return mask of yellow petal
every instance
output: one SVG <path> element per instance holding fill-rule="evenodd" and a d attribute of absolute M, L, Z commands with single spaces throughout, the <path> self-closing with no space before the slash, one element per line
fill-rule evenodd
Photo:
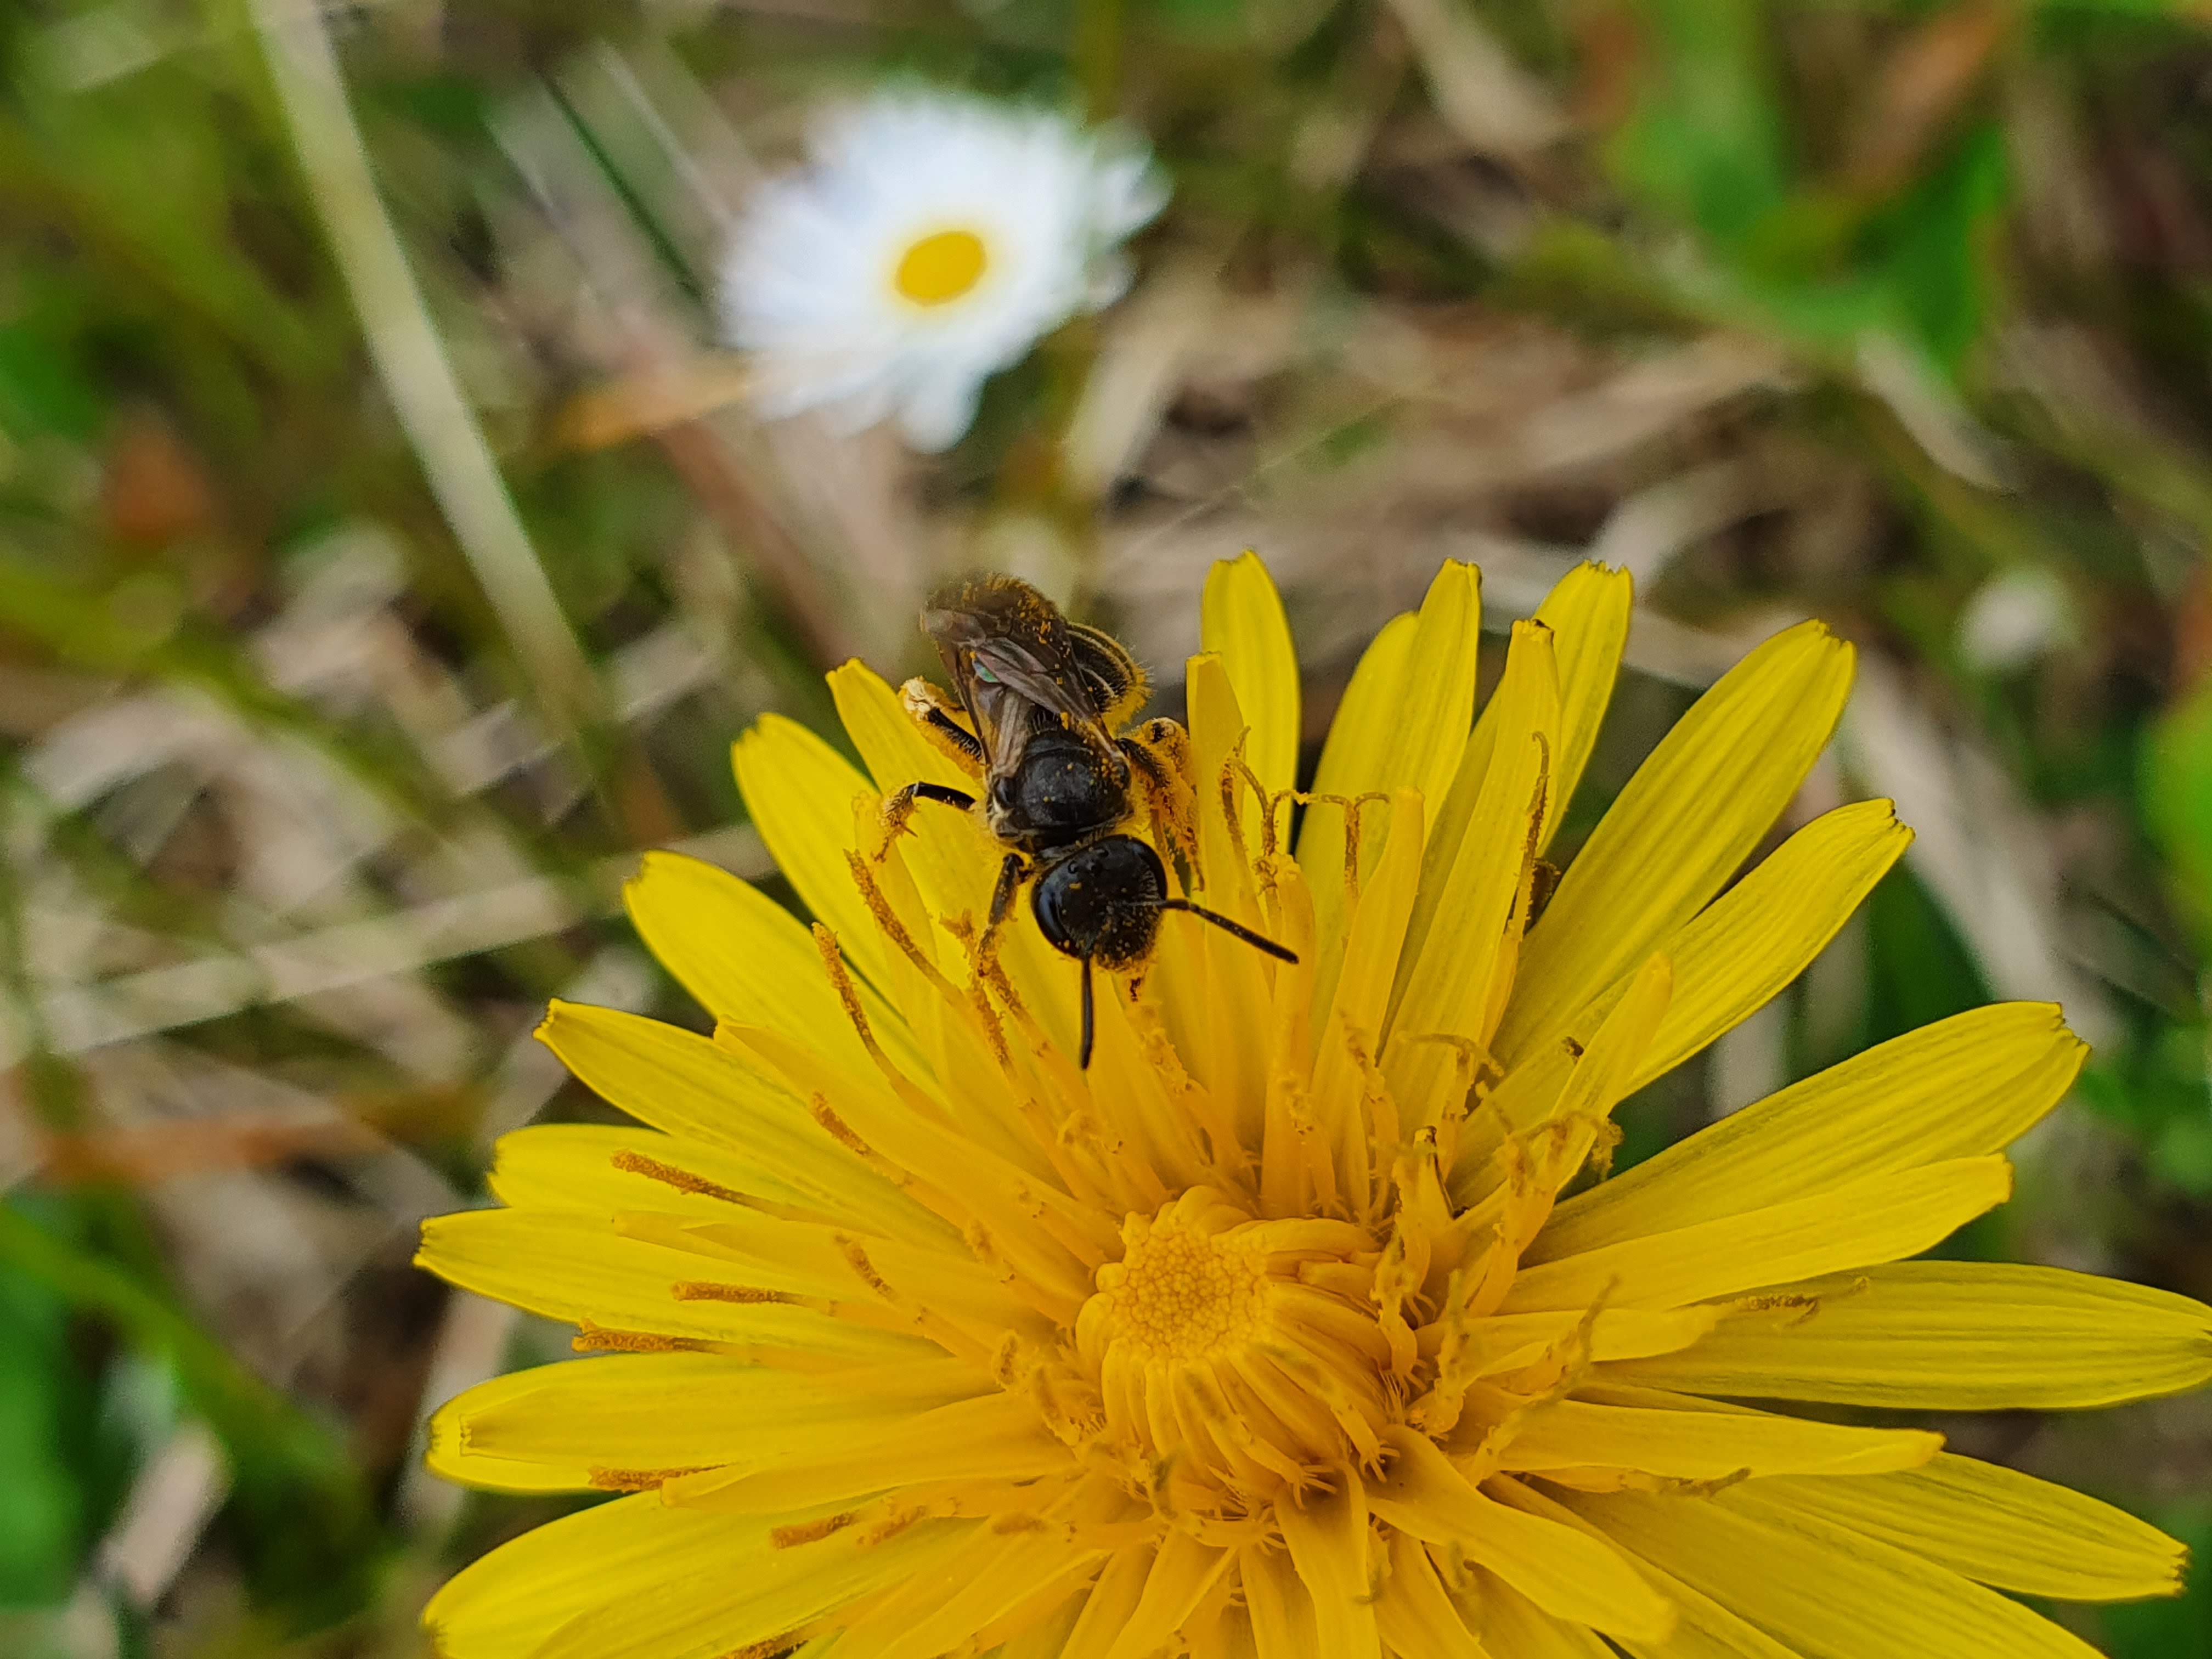
<path fill-rule="evenodd" d="M 1632 1469 L 1672 1479 L 1711 1480 L 1747 1471 L 1753 1474 L 1863 1474 L 1916 1468 L 1937 1455 L 1943 1437 L 1922 1431 L 1850 1428 L 1769 1414 L 1645 1409 L 1565 1399 L 1538 1405 L 1517 1423 L 1500 1466 L 1507 1470 L 1540 1470 L 1589 1465 Z"/>
<path fill-rule="evenodd" d="M 805 924 L 750 884 L 711 865 L 678 854 L 657 851 L 646 854 L 639 875 L 625 885 L 625 901 L 633 921 L 653 955 L 718 1019 L 769 1024 L 791 1031 L 855 1066 L 869 1062 L 823 970 L 821 957 Z M 864 1000 L 872 1020 L 885 1027 L 902 1052 L 912 1052 L 903 1026 L 870 991 Z"/>
<path fill-rule="evenodd" d="M 963 1560 L 957 1581 L 948 1586 L 919 1579 L 877 1602 L 833 1639 L 844 1659 L 929 1659 L 959 1649 L 962 1644 L 1042 1595 L 1071 1598 L 1083 1581 L 1095 1574 L 1104 1551 L 1080 1547 L 1056 1528 L 1030 1528 L 981 1543 Z M 1075 1614 L 1072 1607 L 1062 1623 L 1048 1617 L 1029 1628 L 1040 1636 L 1058 1635 L 1045 1651 L 1056 1659 Z M 1014 1659 L 1018 1644 L 1009 1643 L 1000 1659 Z"/>
<path fill-rule="evenodd" d="M 2093 1407 L 2186 1390 L 2212 1381 L 2212 1309 L 2172 1293 L 2058 1269 L 2008 1264 L 1903 1261 L 1775 1288 L 1771 1306 L 1730 1314 L 1710 1335 L 1687 1351 L 1609 1368 L 1620 1380 L 1696 1393 L 1946 1410 L 2057 1409 Z"/>
<path fill-rule="evenodd" d="M 1262 784 L 1272 792 L 1292 787 L 1300 743 L 1301 684 L 1291 635 L 1279 593 L 1266 567 L 1255 552 L 1249 550 L 1236 560 L 1217 562 L 1208 573 L 1201 603 L 1201 649 L 1218 654 L 1251 732 L 1244 754 Z"/>
<path fill-rule="evenodd" d="M 823 1540 L 772 1551 L 737 1568 L 670 1564 L 671 1575 L 648 1592 L 635 1589 L 562 1626 L 532 1659 L 712 1659 L 757 1646 L 761 1652 L 783 1652 L 789 1634 L 917 1575 L 941 1577 L 987 1534 L 976 1523 L 925 1522 L 878 1542 L 867 1528 L 842 1528 Z M 572 1571 L 587 1577 L 597 1571 L 596 1562 L 573 1561 Z"/>
<path fill-rule="evenodd" d="M 684 1139 L 641 1129 L 591 1124 L 545 1124 L 511 1132 L 497 1141 L 487 1186 L 507 1206 L 615 1211 L 649 1209 L 719 1219 L 749 1202 L 799 1206 L 805 1197 L 744 1155 L 702 1140 Z"/>
<path fill-rule="evenodd" d="M 1378 1138 L 1364 1111 L 1366 1070 L 1355 1058 L 1355 1049 L 1371 1061 L 1377 1048 L 1393 977 L 1418 885 L 1423 840 L 1423 801 L 1411 791 L 1400 790 L 1391 797 L 1387 841 L 1349 919 L 1327 1017 L 1316 1022 L 1318 1035 L 1310 1104 L 1334 1162 L 1339 1191 L 1364 1212 L 1369 1200 L 1370 1160 Z"/>
<path fill-rule="evenodd" d="M 1396 701 L 1407 678 L 1419 624 L 1418 614 L 1408 611 L 1393 617 L 1378 630 L 1363 653 L 1340 701 L 1316 769 L 1315 788 L 1352 793 L 1339 785 L 1373 788 L 1382 772 L 1381 757 L 1404 712 Z M 1334 857 L 1317 865 L 1302 842 L 1298 856 L 1310 871 L 1333 875 L 1341 860 Z M 1310 837 L 1319 829 L 1318 822 L 1309 821 L 1304 833 Z"/>
<path fill-rule="evenodd" d="M 734 744 L 732 757 L 747 811 L 782 874 L 817 919 L 835 933 L 848 959 L 879 987 L 888 983 L 887 945 L 852 877 L 846 855 L 858 850 L 854 803 L 875 793 L 869 781 L 814 732 L 784 716 L 766 714 Z"/>
<path fill-rule="evenodd" d="M 1587 1337 L 1591 1360 L 1643 1358 L 1686 1348 L 1711 1330 L 1722 1315 L 1717 1308 L 1698 1307 L 1670 1310 L 1602 1309 L 1590 1322 Z M 1486 1375 L 1529 1365 L 1583 1325 L 1587 1313 L 1577 1310 L 1488 1316 L 1472 1326 L 1461 1362 L 1472 1375 Z"/>
<path fill-rule="evenodd" d="M 1207 904 L 1233 919 L 1265 934 L 1270 927 L 1252 879 L 1252 860 L 1262 851 L 1262 805 L 1230 763 L 1237 736 L 1245 727 L 1245 716 L 1220 657 L 1202 653 L 1190 659 L 1186 683 Z M 1246 1147 L 1258 1145 L 1268 1063 L 1266 1045 L 1253 1035 L 1267 1030 L 1269 986 L 1277 971 L 1266 956 L 1219 929 L 1205 927 L 1199 937 L 1206 970 L 1204 1006 L 1186 1014 L 1200 1035 L 1193 1066 Z M 1224 805 L 1224 793 L 1236 803 L 1237 829 L 1234 832 Z"/>
<path fill-rule="evenodd" d="M 1347 1467 L 1334 1473 L 1331 1491 L 1310 1496 L 1304 1504 L 1279 1503 L 1274 1510 L 1293 1564 L 1314 1605 L 1318 1651 L 1343 1659 L 1381 1659 L 1370 1582 L 1369 1510 L 1359 1474 Z"/>
<path fill-rule="evenodd" d="M 1609 702 L 1628 633 L 1633 598 L 1633 582 L 1629 572 L 1585 562 L 1571 568 L 1556 585 L 1535 613 L 1534 620 L 1549 627 L 1556 643 L 1561 710 L 1560 738 L 1553 764 L 1553 785 L 1548 795 L 1538 851 L 1547 846 L 1573 796 L 1597 738 Z"/>
<path fill-rule="evenodd" d="M 974 796 L 979 782 L 925 738 L 892 688 L 871 669 L 854 660 L 831 672 L 827 679 L 842 723 L 867 769 L 876 793 L 886 796 L 908 784 L 923 781 L 948 786 Z M 935 802 L 918 803 L 901 848 L 917 885 L 934 914 L 986 909 L 1000 858 L 994 842 L 974 817 Z"/>
<path fill-rule="evenodd" d="M 1798 1656 L 1715 1601 L 1642 1558 L 1623 1551 L 1631 1565 L 1678 1612 L 1675 1627 L 1664 1641 L 1652 1642 L 1623 1638 L 1620 1644 L 1635 1659 L 1801 1659 Z M 1589 1522 L 1543 1494 L 1539 1489 L 1509 1478 L 1498 1478 L 1490 1484 L 1503 1501 L 1602 1539 L 1606 1536 Z"/>
<path fill-rule="evenodd" d="M 616 1011 L 556 1001 L 538 1035 L 581 1081 L 611 1104 L 671 1135 L 716 1147 L 722 1157 L 748 1166 L 745 1181 L 729 1184 L 896 1237 L 943 1240 L 945 1225 L 834 1141 L 785 1087 L 733 1049 L 670 1024 Z"/>
<path fill-rule="evenodd" d="M 1894 1039 L 1726 1117 L 1646 1162 L 1561 1204 L 1524 1259 L 1534 1264 L 1725 1215 L 1820 1194 L 1844 1181 L 1905 1170 L 1917 1164 L 1997 1152 L 2036 1122 L 2064 1095 L 2087 1052 L 2064 1026 L 2054 1005 L 2013 1003 L 1977 1009 Z"/>
<path fill-rule="evenodd" d="M 1849 1182 L 1823 1194 L 1622 1242 L 1525 1270 L 1516 1279 L 1499 1311 L 1589 1306 L 1674 1307 L 1845 1267 L 1895 1260 L 1930 1248 L 1969 1219 L 2004 1201 L 2011 1191 L 2011 1167 L 2002 1156 L 1952 1160 L 1920 1169 Z"/>
<path fill-rule="evenodd" d="M 1479 574 L 1471 565 L 1449 562 L 1438 572 L 1418 615 L 1396 618 L 1377 635 L 1352 677 L 1323 749 L 1314 785 L 1316 793 L 1346 797 L 1413 787 L 1429 801 L 1442 801 L 1456 771 L 1472 724 L 1479 662 L 1480 626 Z M 1308 808 L 1297 849 L 1324 938 L 1342 910 L 1346 809 L 1318 805 Z M 1362 836 L 1360 861 L 1362 874 L 1379 841 L 1371 830 Z"/>
<path fill-rule="evenodd" d="M 1674 964 L 1666 955 L 1655 955 L 1637 972 L 1626 991 L 1589 1039 L 1558 1099 L 1554 1115 L 1561 1121 L 1607 1119 L 1634 1085 L 1638 1060 L 1672 1011 L 1676 976 Z"/>
<path fill-rule="evenodd" d="M 1314 899 L 1316 933 L 1325 942 L 1337 937 L 1344 899 L 1346 827 L 1357 809 L 1344 803 L 1360 792 L 1339 786 L 1376 774 L 1380 769 L 1370 764 L 1378 755 L 1401 713 L 1396 700 L 1406 678 L 1419 622 L 1413 613 L 1402 613 L 1379 630 L 1356 665 L 1327 738 L 1312 788 L 1335 799 L 1308 805 L 1299 827 L 1295 854 Z M 1363 816 L 1360 868 L 1368 863 L 1376 834 Z"/>
<path fill-rule="evenodd" d="M 1480 1634 L 1487 1651 L 1499 1659 L 1611 1659 L 1614 1650 L 1589 1628 L 1578 1623 L 1553 1617 L 1498 1574 L 1475 1570 L 1469 1600 L 1478 1612 Z M 1636 1642 L 1625 1636 L 1616 1638 L 1632 1650 L 1641 1650 Z M 1662 1646 L 1648 1650 L 1666 1651 Z"/>
<path fill-rule="evenodd" d="M 471 1486 L 511 1491 L 556 1491 L 649 1484 L 643 1477 L 714 1466 L 757 1463 L 883 1423 L 896 1423 L 990 1386 L 975 1368 L 948 1358 L 891 1368 L 823 1373 L 775 1370 L 714 1354 L 666 1352 L 589 1358 L 512 1373 L 471 1389 L 441 1407 L 431 1420 L 427 1462 L 434 1473 Z M 773 1439 L 760 1433 L 763 1419 L 778 1425 Z"/>
<path fill-rule="evenodd" d="M 1064 1600 L 1057 1611 L 1031 1625 L 1006 1642 L 999 1652 L 999 1659 L 1064 1659 L 1066 1644 L 1087 1601 L 1086 1594 L 1079 1589 Z"/>
<path fill-rule="evenodd" d="M 1186 1532 L 1170 1529 L 1162 1540 L 1134 1608 L 1106 1650 L 1104 1659 L 1141 1659 L 1168 1646 L 1176 1631 L 1190 1616 L 1217 1581 L 1236 1562 L 1234 1552 L 1202 1544 Z"/>
<path fill-rule="evenodd" d="M 1394 1531 L 1389 1534 L 1389 1571 L 1376 1607 L 1376 1620 L 1382 1640 L 1399 1659 L 1490 1659 L 1486 1650 L 1470 1632 L 1437 1573 L 1425 1547 L 1404 1533 Z"/>
<path fill-rule="evenodd" d="M 1832 731 L 1851 682 L 1851 650 L 1815 622 L 1789 629 L 1757 648 L 1701 698 L 1637 772 L 1571 864 L 1522 951 L 1519 981 L 1494 1047 L 1508 1066 L 1570 1029 L 1581 1010 L 1705 905 L 1744 862 L 1794 793 Z"/>
<path fill-rule="evenodd" d="M 1530 860 L 1534 856 L 1537 822 L 1549 799 L 1552 758 L 1560 739 L 1559 690 L 1550 632 L 1539 625 L 1516 623 L 1504 678 L 1485 711 L 1494 760 L 1484 767 L 1472 802 L 1462 808 L 1470 769 L 1464 764 L 1444 807 L 1448 818 L 1428 838 L 1421 884 L 1398 969 L 1392 1030 L 1398 1040 L 1389 1070 L 1411 1127 L 1430 1123 L 1443 1103 L 1440 1094 L 1455 1071 L 1454 1055 L 1445 1045 L 1422 1040 L 1440 1034 L 1486 1047 L 1511 981 L 1526 918 Z"/>
<path fill-rule="evenodd" d="M 1463 1549 L 1468 1558 L 1492 1571 L 1548 1613 L 1613 1634 L 1654 1639 L 1663 1638 L 1674 1623 L 1671 1610 L 1616 1553 L 1583 1533 L 1497 1503 L 1473 1486 L 1428 1437 L 1407 1428 L 1386 1429 L 1383 1442 L 1395 1455 L 1384 1481 L 1369 1489 L 1370 1507 L 1383 1522 L 1429 1542 Z"/>
<path fill-rule="evenodd" d="M 1109 1559 L 1099 1575 L 1069 1636 L 1060 1659 L 1102 1659 L 1136 1610 L 1157 1553 L 1150 1543 L 1126 1547 Z"/>
<path fill-rule="evenodd" d="M 1449 561 L 1440 569 L 1413 620 L 1397 619 L 1384 629 L 1356 672 L 1325 745 L 1316 781 L 1316 790 L 1348 794 L 1409 787 L 1441 800 L 1455 771 L 1473 722 L 1480 641 L 1480 574 L 1473 565 Z"/>
<path fill-rule="evenodd" d="M 641 1492 L 555 1520 L 503 1544 L 461 1571 L 433 1597 L 422 1616 L 439 1654 L 479 1659 L 526 1659 L 565 1623 L 611 1601 L 659 1597 L 673 1582 L 741 1574 L 772 1552 L 765 1527 L 744 1518 L 672 1512 L 653 1492 Z"/>
<path fill-rule="evenodd" d="M 1826 814 L 1794 836 L 1741 882 L 1663 943 L 1676 971 L 1674 999 L 1630 1087 L 1641 1087 L 1699 1051 L 1776 997 L 1811 963 L 1909 845 L 1912 833 L 1897 822 L 1890 802 L 1879 800 L 1850 805 Z"/>
<path fill-rule="evenodd" d="M 714 1470 L 674 1480 L 663 1489 L 664 1500 L 677 1507 L 707 1507 L 723 1511 L 772 1514 L 851 1502 L 905 1486 L 936 1482 L 1029 1480 L 1073 1470 L 1073 1455 L 1047 1431 L 1036 1407 L 1025 1397 L 994 1392 L 867 1428 L 857 1424 L 830 1446 L 810 1446 L 801 1455 L 756 1460 L 756 1466 Z"/>
<path fill-rule="evenodd" d="M 1320 1653 L 1312 1601 L 1286 1552 L 1250 1544 L 1239 1550 L 1239 1573 L 1258 1659 L 1315 1659 Z"/>
<path fill-rule="evenodd" d="M 1862 1536 L 1796 1509 L 1753 1481 L 1712 1498 L 1566 1494 L 1560 1501 L 1628 1548 L 1747 1619 L 1805 1659 L 1859 1659 L 1867 1654 L 1911 1655 L 1918 1659 L 2090 1659 L 2094 1650 L 2017 1604 L 1917 1555 Z"/>
<path fill-rule="evenodd" d="M 737 1281 L 727 1263 L 662 1244 L 618 1236 L 605 1220 L 581 1212 L 495 1210 L 462 1212 L 425 1221 L 416 1263 L 465 1288 L 566 1322 L 781 1350 L 798 1350 L 867 1363 L 932 1357 L 937 1351 L 912 1339 L 842 1321 L 805 1308 L 769 1300 L 734 1301 L 679 1293 L 678 1288 Z"/>
<path fill-rule="evenodd" d="M 1772 1491 L 1793 1507 L 1914 1553 L 2001 1590 L 2063 1600 L 2104 1601 L 2177 1595 L 2182 1590 L 2187 1550 L 2135 1516 L 2069 1489 L 2001 1466 L 1947 1454 L 1919 1469 L 1863 1480 L 1792 1479 L 1775 1482 Z"/>

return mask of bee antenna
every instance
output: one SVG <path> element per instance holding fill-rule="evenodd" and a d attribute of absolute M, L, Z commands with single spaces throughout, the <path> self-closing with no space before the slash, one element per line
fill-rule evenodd
<path fill-rule="evenodd" d="M 1079 1004 L 1080 1014 L 1079 1067 L 1087 1070 L 1091 1059 L 1095 1036 L 1092 959 L 1088 955 L 1081 958 Z"/>
<path fill-rule="evenodd" d="M 1296 965 L 1299 958 L 1294 951 L 1225 916 L 1202 907 L 1187 899 L 1166 898 L 1158 902 L 1157 908 L 1164 910 L 1176 910 L 1192 914 L 1282 962 Z"/>

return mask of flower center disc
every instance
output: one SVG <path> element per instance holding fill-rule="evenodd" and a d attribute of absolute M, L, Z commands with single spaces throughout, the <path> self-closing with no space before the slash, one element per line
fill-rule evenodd
<path fill-rule="evenodd" d="M 1364 1231 L 1346 1222 L 1317 1218 L 1259 1219 L 1226 1194 L 1204 1188 L 1192 1189 L 1153 1216 L 1131 1215 L 1123 1224 L 1124 1258 L 1101 1267 L 1075 1326 L 1077 1358 L 1097 1387 L 1109 1436 L 1141 1460 L 1173 1459 L 1178 1479 L 1246 1502 L 1294 1487 L 1348 1455 L 1373 1456 L 1380 1428 L 1393 1419 L 1393 1396 L 1382 1380 L 1389 1356 L 1370 1299 L 1376 1253 Z"/>
<path fill-rule="evenodd" d="M 901 258 L 893 279 L 898 295 L 911 303 L 926 307 L 939 306 L 963 297 L 980 282 L 988 261 L 983 240 L 967 229 L 949 229 L 928 234 L 910 246 Z"/>
<path fill-rule="evenodd" d="M 1267 1281 L 1265 1253 L 1222 1234 L 1208 1234 L 1171 1221 L 1156 1226 L 1138 1217 L 1131 1227 L 1124 1261 L 1102 1267 L 1097 1277 L 1100 1295 L 1108 1302 L 1107 1317 L 1133 1354 L 1147 1361 L 1196 1363 L 1260 1332 Z"/>

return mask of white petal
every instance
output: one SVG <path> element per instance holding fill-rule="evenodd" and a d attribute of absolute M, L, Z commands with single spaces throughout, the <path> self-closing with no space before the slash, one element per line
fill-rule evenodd
<path fill-rule="evenodd" d="M 950 447 L 964 434 L 974 420 L 981 396 L 981 379 L 945 374 L 910 389 L 898 414 L 900 429 L 910 445 L 918 451 L 934 454 Z"/>

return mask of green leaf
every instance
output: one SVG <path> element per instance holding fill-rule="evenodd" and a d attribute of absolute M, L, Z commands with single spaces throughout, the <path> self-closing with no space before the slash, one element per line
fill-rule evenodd
<path fill-rule="evenodd" d="M 339 1437 L 254 1376 L 163 1294 L 117 1265 L 35 1224 L 21 1209 L 0 1204 L 0 1267 L 39 1285 L 78 1314 L 99 1318 L 139 1350 L 161 1358 L 172 1367 L 186 1403 L 218 1435 L 231 1464 L 234 1485 L 228 1510 L 237 1525 L 249 1583 L 261 1599 L 297 1630 L 319 1628 L 350 1614 L 367 1603 L 376 1571 L 390 1546 Z"/>
<path fill-rule="evenodd" d="M 1991 307 L 1995 243 L 2011 191 L 2004 135 L 1994 123 L 1980 125 L 1954 147 L 1945 159 L 1869 226 L 1868 237 L 1903 333 L 1916 340 L 1939 366 L 1954 372 L 1980 335 Z"/>
<path fill-rule="evenodd" d="M 83 443 L 92 439 L 100 427 L 102 411 L 99 394 L 72 358 L 46 331 L 27 322 L 0 327 L 0 427 L 21 441 L 51 434 Z"/>
<path fill-rule="evenodd" d="M 2112 1045 L 2085 1070 L 2077 1085 L 2080 1097 L 2098 1115 L 2122 1128 L 2141 1146 L 2153 1170 L 2169 1187 L 2196 1196 L 2212 1194 L 2212 1093 L 2206 1083 L 2207 1032 L 2202 1025 L 2160 1024 L 2127 1043 Z"/>

